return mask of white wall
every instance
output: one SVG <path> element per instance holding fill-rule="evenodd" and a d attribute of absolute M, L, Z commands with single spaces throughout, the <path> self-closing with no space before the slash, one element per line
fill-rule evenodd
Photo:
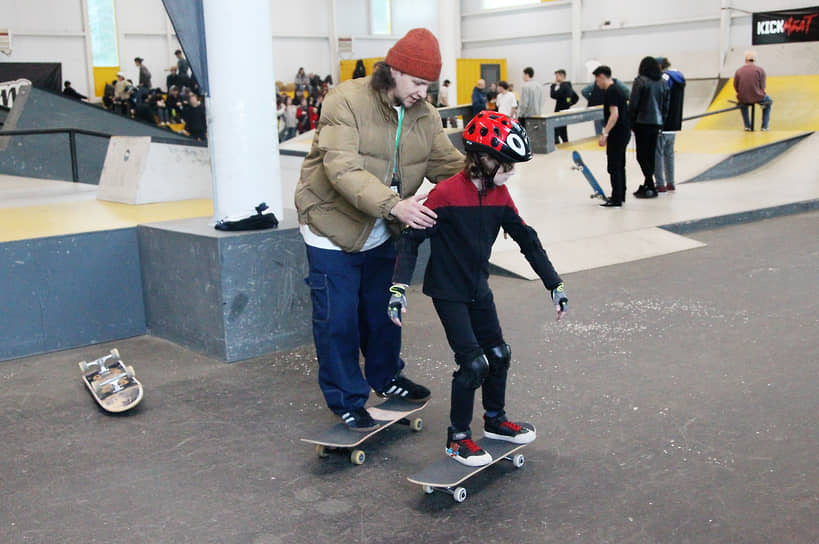
<path fill-rule="evenodd" d="M 720 0 L 625 0 L 617 3 L 606 0 L 560 0 L 515 8 L 485 11 L 482 0 L 439 0 L 443 2 L 461 2 L 461 56 L 466 58 L 495 57 L 507 58 L 510 82 L 520 85 L 522 68 L 532 65 L 539 81 L 550 81 L 556 68 L 566 68 L 577 82 L 590 80 L 584 64 L 590 58 L 609 64 L 624 80 L 633 78 L 642 55 L 667 55 L 689 78 L 731 75 L 742 59 L 742 52 L 750 46 L 750 15 L 733 10 L 725 62 L 720 60 Z M 306 71 L 337 76 L 337 63 L 329 36 L 353 36 L 354 53 L 346 58 L 381 57 L 408 29 L 422 25 L 439 34 L 438 7 L 437 0 L 392 0 L 392 36 L 369 35 L 368 0 L 271 0 L 275 78 L 290 82 L 301 65 Z M 0 62 L 61 62 L 63 74 L 82 94 L 88 94 L 92 81 L 90 45 L 84 26 L 85 0 L 2 0 L 0 27 L 11 28 L 14 52 L 10 57 L 0 54 Z M 179 47 L 160 0 L 114 0 L 118 27 L 120 65 L 131 79 L 138 79 L 133 57 L 141 56 L 153 74 L 154 85 L 163 86 L 167 68 L 175 62 L 172 52 Z M 770 74 L 819 73 L 817 43 L 758 47 L 760 62 Z M 729 0 L 737 10 L 755 11 L 793 8 L 795 0 Z M 580 1 L 580 58 L 572 57 L 572 1 Z M 335 29 L 329 14 L 335 2 Z"/>
<path fill-rule="evenodd" d="M 82 13 L 83 0 L 3 0 L 0 10 L 0 26 L 11 30 L 13 53 L 9 56 L 0 53 L 0 62 L 61 62 L 63 78 L 72 81 L 72 85 L 81 93 L 87 94 L 90 82 L 89 78 L 86 42 Z"/>
<path fill-rule="evenodd" d="M 789 0 L 728 0 L 732 7 L 727 51 L 724 59 L 720 59 L 721 27 L 720 0 L 635 0 L 616 2 L 608 0 L 559 0 L 547 3 L 490 10 L 483 9 L 483 0 L 461 0 L 463 50 L 463 58 L 507 58 L 509 81 L 520 86 L 522 67 L 533 66 L 536 80 L 550 81 L 556 68 L 565 68 L 576 82 L 587 82 L 592 79 L 584 63 L 591 60 L 610 65 L 616 75 L 628 81 L 635 76 L 641 58 L 647 55 L 668 57 L 688 78 L 729 77 L 742 62 L 742 52 L 751 45 L 751 18 L 748 12 L 786 9 L 806 4 Z M 760 63 L 771 75 L 819 73 L 819 45 L 815 43 L 757 47 Z M 572 28 L 579 23 L 572 20 L 573 1 L 580 1 L 580 30 L 579 59 L 572 56 Z"/>

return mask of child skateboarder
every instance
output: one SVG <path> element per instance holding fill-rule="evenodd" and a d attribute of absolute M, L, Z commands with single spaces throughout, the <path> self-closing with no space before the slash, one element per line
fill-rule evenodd
<path fill-rule="evenodd" d="M 549 260 L 534 230 L 523 222 L 504 184 L 514 172 L 514 163 L 531 160 L 532 153 L 526 132 L 518 122 L 495 112 L 483 111 L 472 119 L 463 132 L 464 146 L 467 153 L 465 170 L 442 182 L 431 191 L 425 205 L 437 212 L 437 222 L 433 227 L 422 229 L 406 228 L 400 237 L 388 313 L 393 322 L 399 327 L 407 306 L 405 292 L 416 263 L 418 245 L 426 238 L 431 238 L 431 256 L 426 270 L 423 292 L 432 298 L 458 366 L 452 380 L 450 421 L 445 451 L 454 460 L 469 466 L 481 466 L 492 462 L 491 456 L 474 443 L 470 432 L 475 390 L 481 387 L 484 411 L 484 436 L 521 444 L 535 440 L 535 433 L 507 419 L 504 409 L 507 374 L 511 359 L 511 347 L 504 341 L 488 280 L 491 248 L 501 228 L 517 242 L 528 261 L 550 292 L 558 321 L 565 315 L 568 300 L 561 280 Z"/>

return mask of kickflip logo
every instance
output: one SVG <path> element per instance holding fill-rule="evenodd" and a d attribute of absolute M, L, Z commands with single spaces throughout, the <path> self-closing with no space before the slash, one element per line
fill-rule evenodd
<path fill-rule="evenodd" d="M 753 45 L 809 41 L 819 41 L 819 7 L 796 10 L 758 13 L 753 13 L 753 30 L 752 41 Z"/>

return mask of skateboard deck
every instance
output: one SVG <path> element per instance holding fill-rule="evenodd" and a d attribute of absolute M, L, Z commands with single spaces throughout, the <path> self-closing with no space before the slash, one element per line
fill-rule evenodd
<path fill-rule="evenodd" d="M 132 409 L 143 399 L 143 386 L 134 375 L 133 367 L 125 365 L 120 358 L 119 352 L 115 347 L 105 356 L 90 362 L 82 361 L 78 363 L 83 374 L 82 379 L 92 396 L 103 409 L 110 412 L 122 412 Z"/>
<path fill-rule="evenodd" d="M 572 151 L 572 159 L 575 165 L 572 169 L 580 170 L 595 193 L 590 194 L 590 198 L 594 198 L 598 197 L 604 200 L 607 198 L 604 192 L 589 169 L 588 169 L 578 151 Z"/>
<path fill-rule="evenodd" d="M 436 491 L 444 492 L 452 495 L 454 500 L 460 503 L 467 499 L 467 490 L 461 484 L 474 475 L 503 460 L 511 461 L 516 468 L 521 468 L 525 462 L 525 457 L 518 451 L 529 444 L 516 444 L 504 441 L 486 438 L 482 438 L 475 441 L 477 445 L 491 455 L 493 461 L 488 464 L 476 467 L 464 465 L 448 457 L 442 458 L 417 473 L 406 478 L 412 483 L 421 485 L 425 493 L 430 494 Z M 535 431 L 535 427 L 528 423 L 521 423 L 522 427 Z"/>
<path fill-rule="evenodd" d="M 423 427 L 423 418 L 411 416 L 426 407 L 429 401 L 422 403 L 415 403 L 400 399 L 389 399 L 375 406 L 367 407 L 369 414 L 380 425 L 370 432 L 360 432 L 352 430 L 344 423 L 339 423 L 314 435 L 302 438 L 301 441 L 315 445 L 317 455 L 322 458 L 326 458 L 329 451 L 351 451 L 350 460 L 353 464 L 359 465 L 364 463 L 366 456 L 365 451 L 356 448 L 371 437 L 396 423 L 406 424 L 415 432 L 421 431 Z"/>

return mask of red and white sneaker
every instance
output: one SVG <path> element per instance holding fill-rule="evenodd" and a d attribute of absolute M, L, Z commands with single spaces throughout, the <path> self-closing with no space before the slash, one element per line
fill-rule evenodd
<path fill-rule="evenodd" d="M 447 434 L 447 444 L 445 451 L 448 456 L 458 462 L 470 466 L 483 466 L 491 463 L 492 459 L 491 455 L 477 445 L 471 438 L 471 434 L 469 431 L 463 432 L 456 432 L 450 427 Z"/>
<path fill-rule="evenodd" d="M 535 440 L 536 436 L 536 432 L 513 422 L 508 421 L 504 413 L 498 416 L 493 418 L 484 417 L 484 437 L 492 439 L 501 440 L 518 444 L 526 444 Z"/>

